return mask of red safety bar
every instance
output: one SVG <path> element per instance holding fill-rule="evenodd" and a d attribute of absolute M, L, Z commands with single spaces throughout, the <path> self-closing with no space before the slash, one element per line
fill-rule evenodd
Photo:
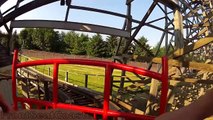
<path fill-rule="evenodd" d="M 94 115 L 94 119 L 97 115 L 101 115 L 103 116 L 103 120 L 108 120 L 106 119 L 110 116 L 116 118 L 120 117 L 130 119 L 139 119 L 152 120 L 156 117 L 152 116 L 142 115 L 121 112 L 110 110 L 109 109 L 110 85 L 110 78 L 113 69 L 118 69 L 123 70 L 150 77 L 158 80 L 162 82 L 161 92 L 160 103 L 160 109 L 159 114 L 165 113 L 167 101 L 168 83 L 168 66 L 167 59 L 165 56 L 162 60 L 162 74 L 161 74 L 143 69 L 126 65 L 110 62 L 92 60 L 72 59 L 56 59 L 38 60 L 19 63 L 17 62 L 18 52 L 19 51 L 15 50 L 14 53 L 12 69 L 12 88 L 14 107 L 13 105 L 14 110 L 18 110 L 18 102 L 22 103 L 27 103 L 31 105 L 33 104 L 38 106 L 39 109 L 41 106 L 45 106 L 47 108 L 54 108 L 52 109 L 59 108 L 80 111 L 86 113 L 90 113 Z M 58 70 L 59 64 L 74 64 L 89 65 L 103 67 L 105 68 L 105 75 L 104 94 L 104 98 L 103 109 L 81 106 L 69 104 L 59 103 L 58 100 Z M 48 64 L 52 64 L 54 65 L 53 72 L 53 100 L 52 102 L 48 101 L 44 101 L 28 98 L 22 98 L 17 96 L 16 81 L 16 72 L 18 68 L 39 65 L 46 65 Z"/>

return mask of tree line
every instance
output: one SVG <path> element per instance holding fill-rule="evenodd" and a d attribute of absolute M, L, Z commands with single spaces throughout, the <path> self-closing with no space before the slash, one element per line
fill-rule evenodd
<path fill-rule="evenodd" d="M 118 54 L 122 54 L 122 49 L 125 45 L 125 40 L 123 40 L 119 43 L 120 38 L 116 36 L 110 36 L 110 35 L 105 38 L 104 38 L 99 34 L 95 34 L 91 36 L 82 33 L 78 33 L 73 31 L 65 32 L 67 33 L 63 32 L 56 31 L 52 29 L 42 28 L 26 28 L 22 30 L 21 30 L 19 34 L 14 35 L 16 39 L 16 45 L 18 48 L 25 49 L 30 49 L 46 51 L 52 52 L 63 53 L 78 55 L 87 55 L 97 57 L 111 57 L 114 55 L 117 48 L 118 44 L 120 44 L 120 48 L 119 49 Z M 138 57 L 147 57 L 149 54 L 145 50 L 141 48 L 141 46 L 133 42 L 130 46 L 131 51 L 135 51 L 132 54 Z M 139 43 L 152 53 L 156 52 L 157 46 L 156 46 L 152 48 L 148 43 L 148 39 L 143 36 L 138 39 Z M 0 32 L 1 44 L 5 44 L 5 40 L 4 33 Z"/>
<path fill-rule="evenodd" d="M 54 52 L 71 54 L 78 55 L 87 55 L 97 57 L 111 57 L 117 45 L 117 37 L 113 36 L 108 36 L 105 41 L 102 36 L 100 34 L 96 34 L 90 37 L 88 35 L 81 33 L 77 33 L 73 31 L 66 32 L 68 33 L 55 31 L 53 29 L 39 28 L 27 28 L 20 31 L 20 32 L 18 36 L 18 40 L 21 48 L 28 49 L 32 49 L 46 51 Z"/>

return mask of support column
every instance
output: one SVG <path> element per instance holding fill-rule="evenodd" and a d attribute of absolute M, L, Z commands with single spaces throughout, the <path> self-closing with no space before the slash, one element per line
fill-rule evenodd
<path fill-rule="evenodd" d="M 10 34 L 9 32 L 10 35 L 8 36 L 10 37 L 9 40 L 9 50 L 10 54 L 14 51 L 15 47 L 15 43 L 17 39 L 16 38 L 17 35 L 16 30 L 13 34 L 12 32 L 12 30 Z"/>
<path fill-rule="evenodd" d="M 127 31 L 131 34 L 132 21 L 131 10 L 131 4 L 133 0 L 126 0 L 127 10 L 127 14 L 128 18 L 127 16 L 125 24 L 127 26 L 125 27 Z M 120 87 L 118 91 L 119 92 L 123 90 L 124 85 L 125 81 L 125 77 L 122 77 L 125 76 L 126 75 L 126 71 L 122 71 L 121 76 L 122 76 L 121 78 Z M 128 57 L 127 59 L 126 54 L 129 54 L 126 52 L 124 52 L 122 58 L 123 63 L 121 64 L 127 64 L 127 61 Z M 131 39 L 129 38 L 125 38 L 126 40 L 125 47 L 126 45 L 130 40 L 131 42 Z"/>
<path fill-rule="evenodd" d="M 149 93 L 149 100 L 147 102 L 145 114 L 150 114 L 152 110 L 153 106 L 152 108 L 153 105 L 153 102 L 157 95 L 158 91 L 158 89 L 159 81 L 155 79 L 152 79 L 151 84 L 151 85 Z"/>
<path fill-rule="evenodd" d="M 15 47 L 15 44 L 16 38 L 15 38 L 17 34 L 16 30 L 13 35 L 13 29 L 10 24 L 10 28 L 8 34 L 9 34 L 8 45 L 8 50 L 9 54 L 13 54 L 12 53 Z M 17 0 L 15 8 L 15 10 L 18 9 L 19 6 L 21 1 L 23 0 Z M 16 20 L 14 19 L 12 20 L 10 21 L 12 21 Z"/>
<path fill-rule="evenodd" d="M 174 20 L 175 34 L 175 45 L 176 49 L 179 49 L 184 48 L 183 32 L 183 17 L 179 9 L 175 9 L 174 12 Z M 177 2 L 178 4 L 178 0 L 176 0 Z"/>

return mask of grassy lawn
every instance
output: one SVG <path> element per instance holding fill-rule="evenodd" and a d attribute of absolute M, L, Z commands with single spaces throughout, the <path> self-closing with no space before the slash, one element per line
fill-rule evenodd
<path fill-rule="evenodd" d="M 69 82 L 79 86 L 85 86 L 85 76 L 88 75 L 88 88 L 101 92 L 103 92 L 104 86 L 105 69 L 101 67 L 91 66 L 82 65 L 72 64 L 63 64 L 59 65 L 59 71 L 58 78 L 61 80 L 65 80 L 66 74 L 67 71 L 68 73 L 68 80 Z M 41 65 L 35 67 L 36 69 L 37 70 L 44 74 L 52 76 L 53 66 L 54 65 Z M 116 76 L 112 79 L 116 80 L 120 80 L 121 78 L 121 70 L 115 69 L 114 68 L 112 76 Z M 134 73 L 126 72 L 126 77 L 129 77 L 132 80 L 139 80 L 139 79 L 136 75 L 132 74 Z M 124 86 L 128 86 L 132 84 L 133 83 L 125 83 Z M 29 58 L 33 60 L 37 60 L 40 58 Z M 26 60 L 25 58 L 21 58 L 21 61 L 25 61 Z M 115 85 L 119 86 L 119 83 L 112 83 Z M 113 91 L 118 90 L 115 88 L 113 88 Z M 127 80 L 126 78 L 124 79 Z"/>

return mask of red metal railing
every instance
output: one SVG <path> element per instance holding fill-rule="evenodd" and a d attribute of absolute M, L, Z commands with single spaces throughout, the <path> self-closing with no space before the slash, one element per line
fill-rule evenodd
<path fill-rule="evenodd" d="M 103 120 L 107 120 L 107 118 L 111 116 L 116 118 L 121 117 L 129 119 L 139 119 L 152 120 L 156 117 L 144 115 L 140 115 L 109 110 L 110 85 L 110 82 L 111 78 L 110 78 L 113 69 L 118 69 L 127 71 L 146 76 L 151 77 L 158 80 L 162 82 L 161 92 L 160 103 L 160 109 L 159 114 L 165 113 L 167 101 L 168 83 L 168 66 L 167 59 L 165 56 L 162 60 L 162 74 L 135 67 L 125 65 L 111 62 L 99 61 L 92 60 L 72 59 L 56 59 L 38 60 L 19 63 L 17 62 L 18 52 L 19 51 L 15 50 L 14 53 L 12 69 L 12 88 L 14 107 L 13 105 L 14 110 L 18 110 L 18 102 L 22 103 L 27 103 L 30 105 L 37 105 L 38 110 L 41 106 L 45 106 L 47 108 L 59 108 L 71 110 L 81 111 L 81 112 L 94 114 L 94 119 L 97 115 L 101 115 L 103 116 Z M 76 105 L 59 103 L 58 100 L 58 68 L 60 64 L 76 64 L 87 65 L 103 67 L 105 68 L 105 75 L 104 94 L 104 98 L 103 109 L 94 108 Z M 16 72 L 18 68 L 39 65 L 46 65 L 48 64 L 52 64 L 54 65 L 53 72 L 53 100 L 52 102 L 48 101 L 43 101 L 30 98 L 22 98 L 17 96 L 16 81 Z"/>

